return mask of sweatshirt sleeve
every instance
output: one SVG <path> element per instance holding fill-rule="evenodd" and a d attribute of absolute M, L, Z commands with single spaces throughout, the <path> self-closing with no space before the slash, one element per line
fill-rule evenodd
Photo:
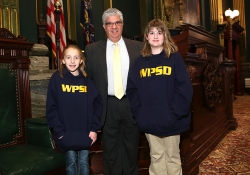
<path fill-rule="evenodd" d="M 189 114 L 190 108 L 191 103 L 193 95 L 193 89 L 190 77 L 185 64 L 180 54 L 178 53 L 176 53 L 175 62 L 175 83 L 174 98 L 171 104 L 171 106 L 170 108 L 172 112 L 178 116 L 178 118 L 181 118 L 186 116 Z"/>
<path fill-rule="evenodd" d="M 48 126 L 54 130 L 55 137 L 59 138 L 60 137 L 64 135 L 63 130 L 64 129 L 62 124 L 59 118 L 58 103 L 58 101 L 56 89 L 54 78 L 56 77 L 52 76 L 48 86 L 47 94 L 46 107 L 46 117 Z"/>
<path fill-rule="evenodd" d="M 130 108 L 133 116 L 134 118 L 137 114 L 141 105 L 140 101 L 139 96 L 138 88 L 136 82 L 138 76 L 139 78 L 139 71 L 137 71 L 136 62 L 132 67 L 132 68 L 129 72 L 128 76 L 126 92 L 126 95 L 130 103 Z"/>

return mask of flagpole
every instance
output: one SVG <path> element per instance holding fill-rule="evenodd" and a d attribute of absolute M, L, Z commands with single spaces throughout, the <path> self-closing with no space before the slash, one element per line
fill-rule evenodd
<path fill-rule="evenodd" d="M 58 1 L 57 0 L 54 4 L 56 17 L 56 51 L 57 65 L 57 69 L 61 68 L 60 67 L 60 21 L 61 7 L 61 3 Z"/>

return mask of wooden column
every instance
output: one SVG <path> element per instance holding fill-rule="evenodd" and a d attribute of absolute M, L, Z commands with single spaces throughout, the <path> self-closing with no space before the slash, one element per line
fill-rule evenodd
<path fill-rule="evenodd" d="M 235 90 L 235 82 L 236 76 L 235 78 L 236 66 L 236 61 L 232 60 L 226 60 L 221 63 L 221 67 L 224 69 L 225 73 L 225 93 L 229 95 L 225 96 L 226 110 L 226 114 L 228 121 L 229 119 L 230 125 L 230 129 L 233 130 L 237 129 L 238 125 L 237 121 L 236 120 L 233 115 L 233 103 L 234 99 L 233 95 Z"/>
<path fill-rule="evenodd" d="M 45 46 L 46 31 L 46 24 L 47 26 L 45 19 L 44 21 L 42 13 L 39 17 L 37 25 L 38 29 L 38 43 L 40 44 L 44 44 Z"/>
<path fill-rule="evenodd" d="M 244 27 L 243 29 L 239 24 L 239 20 L 238 22 L 236 22 L 227 26 L 225 33 L 226 53 L 226 57 L 230 60 L 234 60 L 236 61 L 236 65 L 235 82 L 235 95 L 243 95 L 243 92 L 241 80 L 241 70 L 240 51 L 240 45 L 239 47 L 240 39 L 240 33 L 244 31 Z"/>
<path fill-rule="evenodd" d="M 233 55 L 232 40 L 232 26 L 229 26 L 228 29 L 229 39 L 227 41 L 227 56 L 229 60 L 233 60 Z"/>
<path fill-rule="evenodd" d="M 55 12 L 54 10 L 56 16 L 55 20 L 56 18 L 56 55 L 57 63 L 57 67 L 59 70 L 60 64 L 60 23 L 61 7 L 61 3 L 58 1 L 57 0 L 54 4 L 55 8 Z"/>
<path fill-rule="evenodd" d="M 239 43 L 235 43 L 234 53 L 234 57 L 236 61 L 236 83 L 235 81 L 236 85 L 236 89 L 235 94 L 238 95 L 243 95 L 243 92 L 241 80 L 241 68 L 240 53 L 240 48 Z"/>

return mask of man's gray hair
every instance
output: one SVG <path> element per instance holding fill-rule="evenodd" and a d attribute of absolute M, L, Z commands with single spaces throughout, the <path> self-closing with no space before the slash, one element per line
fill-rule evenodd
<path fill-rule="evenodd" d="M 122 12 L 115 8 L 110 8 L 108 9 L 107 10 L 103 12 L 102 19 L 103 24 L 107 23 L 106 22 L 107 17 L 115 15 L 118 15 L 123 23 L 123 16 Z"/>

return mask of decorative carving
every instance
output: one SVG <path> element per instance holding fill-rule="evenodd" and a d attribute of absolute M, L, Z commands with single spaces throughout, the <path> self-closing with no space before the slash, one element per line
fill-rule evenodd
<path fill-rule="evenodd" d="M 196 75 L 197 71 L 196 67 L 193 66 L 188 64 L 189 65 L 186 65 L 188 72 L 190 76 L 191 82 L 193 80 Z"/>
<path fill-rule="evenodd" d="M 179 0 L 177 3 L 179 8 L 179 25 L 182 25 L 183 23 L 183 14 L 184 4 L 183 0 Z"/>
<path fill-rule="evenodd" d="M 228 68 L 227 69 L 227 74 L 226 74 L 228 78 L 229 79 L 230 78 L 234 80 L 232 81 L 234 81 L 236 70 L 236 68 L 234 67 L 230 67 Z M 236 85 L 232 84 L 229 86 L 230 93 L 234 94 L 233 93 L 235 92 L 235 86 Z"/>
<path fill-rule="evenodd" d="M 21 35 L 17 35 L 19 36 L 17 38 L 23 41 L 28 41 L 27 38 Z"/>
<path fill-rule="evenodd" d="M 0 38 L 5 39 L 11 39 L 23 41 L 28 41 L 26 38 L 20 35 L 17 37 L 13 35 L 10 31 L 5 28 L 0 28 Z"/>
<path fill-rule="evenodd" d="M 166 19 L 165 23 L 166 21 L 168 28 L 173 28 L 173 12 L 175 4 L 174 0 L 165 0 L 164 3 L 164 10 Z"/>
<path fill-rule="evenodd" d="M 15 39 L 16 38 L 11 32 L 4 28 L 1 28 L 0 31 L 0 38 L 9 39 Z"/>
<path fill-rule="evenodd" d="M 183 0 L 154 0 L 154 17 L 157 18 L 158 18 L 165 22 L 168 28 L 174 28 L 174 18 L 173 20 L 174 14 L 175 6 L 178 5 L 179 19 L 179 24 L 181 25 L 183 22 L 183 14 L 184 4 Z"/>
<path fill-rule="evenodd" d="M 201 59 L 207 59 L 207 56 L 206 47 L 202 47 L 200 48 L 196 48 L 196 54 L 198 54 L 199 55 Z"/>
<path fill-rule="evenodd" d="M 46 22 L 43 18 L 43 14 L 40 14 L 39 17 L 37 26 L 38 28 L 38 43 L 40 44 L 44 44 L 45 46 L 46 31 L 46 26 L 47 26 Z"/>
<path fill-rule="evenodd" d="M 209 61 L 206 68 L 205 69 L 204 74 L 204 78 L 203 82 L 205 93 L 205 101 L 208 108 L 214 112 L 216 112 L 217 107 L 222 97 L 222 74 L 220 70 L 219 69 L 219 65 L 218 60 L 214 59 L 213 59 Z"/>

